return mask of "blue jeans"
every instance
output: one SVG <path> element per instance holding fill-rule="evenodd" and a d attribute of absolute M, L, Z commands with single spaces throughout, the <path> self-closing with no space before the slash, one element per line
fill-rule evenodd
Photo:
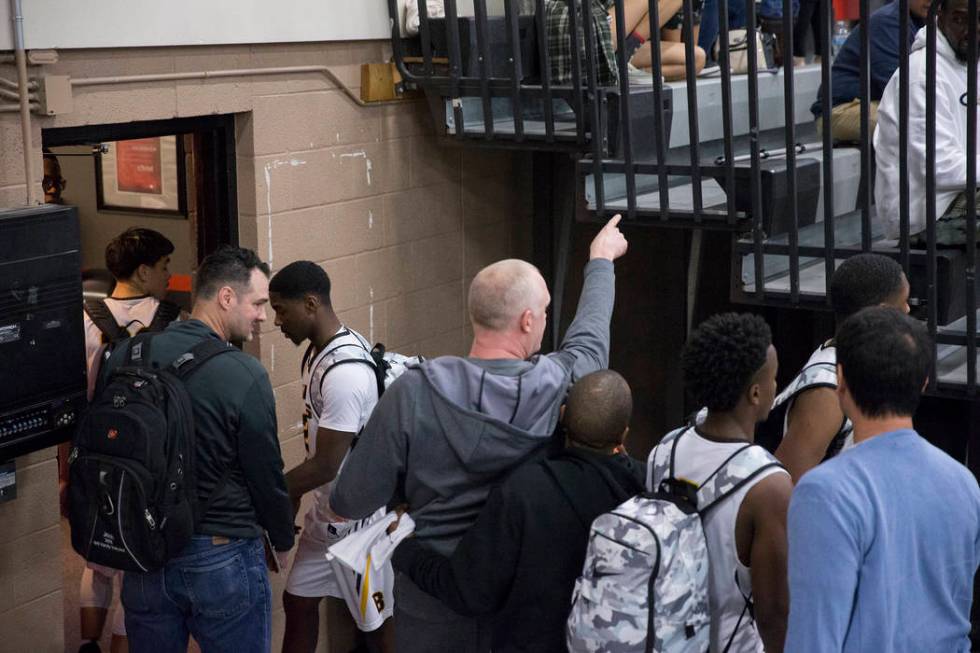
<path fill-rule="evenodd" d="M 225 544 L 213 544 L 211 536 L 195 536 L 179 556 L 169 561 L 163 569 L 149 573 L 126 573 L 120 597 L 126 611 L 126 624 L 130 650 L 134 653 L 185 653 L 189 634 L 193 635 L 203 652 L 268 653 L 271 647 L 271 592 L 261 539 L 233 539 Z"/>

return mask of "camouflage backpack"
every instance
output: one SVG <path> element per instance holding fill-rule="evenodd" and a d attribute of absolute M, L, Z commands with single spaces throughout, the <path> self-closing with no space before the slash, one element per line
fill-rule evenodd
<path fill-rule="evenodd" d="M 735 452 L 699 486 L 674 477 L 674 459 L 679 438 L 690 428 L 683 428 L 667 434 L 657 447 L 670 446 L 670 455 L 662 465 L 654 465 L 649 486 L 657 490 L 634 497 L 593 520 L 583 572 L 576 582 L 567 627 L 567 646 L 572 653 L 703 653 L 709 650 L 708 563 L 707 543 L 702 525 L 702 516 L 763 471 L 779 464 L 762 447 L 747 444 Z M 749 598 L 724 652 L 728 650 L 746 612 L 752 610 Z"/>

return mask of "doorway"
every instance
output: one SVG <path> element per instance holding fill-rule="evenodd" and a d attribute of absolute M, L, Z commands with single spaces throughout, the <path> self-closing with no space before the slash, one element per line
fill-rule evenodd
<path fill-rule="evenodd" d="M 95 297 L 111 292 L 113 279 L 105 268 L 105 246 L 110 240 L 130 227 L 150 228 L 166 236 L 174 245 L 170 268 L 172 274 L 167 298 L 189 311 L 193 276 L 203 258 L 224 244 L 239 244 L 234 119 L 232 115 L 41 130 L 45 156 L 45 199 L 77 207 L 80 227 L 83 286 L 86 296 Z M 79 589 L 86 562 L 72 550 L 67 520 L 62 518 L 62 542 L 65 651 L 76 651 L 81 643 L 80 606 L 86 602 Z M 102 650 L 109 652 L 121 582 L 116 578 L 110 590 L 112 598 L 99 641 Z"/>

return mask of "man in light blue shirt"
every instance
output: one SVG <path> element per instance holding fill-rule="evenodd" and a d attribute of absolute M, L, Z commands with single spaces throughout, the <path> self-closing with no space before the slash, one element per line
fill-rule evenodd
<path fill-rule="evenodd" d="M 788 517 L 790 612 L 786 650 L 801 653 L 816 651 L 942 653 L 968 651 L 973 580 L 980 558 L 980 489 L 974 476 L 954 460 L 914 432 L 911 421 L 929 373 L 932 346 L 923 324 L 889 307 L 866 308 L 845 321 L 837 334 L 838 394 L 843 412 L 853 421 L 855 446 L 805 474 L 794 491 Z"/>

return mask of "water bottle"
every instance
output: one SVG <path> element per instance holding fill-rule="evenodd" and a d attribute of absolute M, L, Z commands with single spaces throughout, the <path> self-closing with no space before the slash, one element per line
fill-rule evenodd
<path fill-rule="evenodd" d="M 850 26 L 848 22 L 843 20 L 835 21 L 831 44 L 832 46 L 832 56 L 836 57 L 842 48 L 850 33 Z"/>

